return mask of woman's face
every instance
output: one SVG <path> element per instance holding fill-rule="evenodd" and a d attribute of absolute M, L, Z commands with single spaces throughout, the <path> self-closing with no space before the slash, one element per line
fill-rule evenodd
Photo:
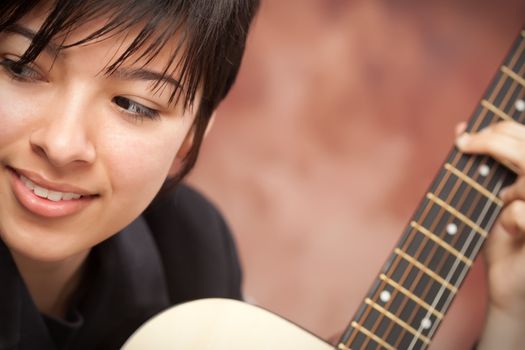
<path fill-rule="evenodd" d="M 174 81 L 168 82 L 165 89 L 151 91 L 158 72 L 162 72 L 171 53 L 169 47 L 145 66 L 142 61 L 127 60 L 115 74 L 107 76 L 104 69 L 128 46 L 136 33 L 126 32 L 101 41 L 63 50 L 55 57 L 56 42 L 49 45 L 33 63 L 22 67 L 14 64 L 30 44 L 31 33 L 36 33 L 44 17 L 35 15 L 24 19 L 10 33 L 0 33 L 0 236 L 12 251 L 32 259 L 44 261 L 56 261 L 88 251 L 91 247 L 119 231 L 140 214 L 159 190 L 189 133 L 194 117 L 190 112 L 184 113 L 181 107 L 168 104 Z M 90 23 L 69 34 L 65 43 L 74 42 L 97 29 L 96 23 Z"/>

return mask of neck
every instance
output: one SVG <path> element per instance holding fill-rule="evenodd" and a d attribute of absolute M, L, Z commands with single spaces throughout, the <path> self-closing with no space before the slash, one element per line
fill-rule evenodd
<path fill-rule="evenodd" d="M 81 280 L 83 272 L 83 267 L 89 251 L 86 251 L 59 261 L 46 262 L 38 261 L 19 255 L 15 252 L 12 252 L 13 258 L 33 300 L 40 312 L 47 315 L 59 318 L 64 318 L 72 297 L 74 293 L 77 289 Z"/>
<path fill-rule="evenodd" d="M 339 349 L 383 348 L 390 349 L 425 349 L 429 344 L 485 240 L 503 205 L 498 195 L 501 189 L 513 183 L 516 177 L 510 170 L 485 155 L 469 156 L 453 148 L 402 236 L 392 255 L 386 262 L 361 306 L 340 340 Z M 524 112 L 516 107 L 517 96 L 523 96 L 525 67 L 525 31 L 522 31 L 468 124 L 467 132 L 478 132 L 488 125 L 505 120 L 525 124 Z M 488 340 L 483 344 L 493 344 Z"/>

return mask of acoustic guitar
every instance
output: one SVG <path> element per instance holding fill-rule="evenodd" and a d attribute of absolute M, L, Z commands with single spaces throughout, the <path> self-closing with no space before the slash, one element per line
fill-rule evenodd
<path fill-rule="evenodd" d="M 390 256 L 379 273 L 363 302 L 335 348 L 340 350 L 375 349 L 426 349 L 430 343 L 481 248 L 503 205 L 498 195 L 500 190 L 514 181 L 516 175 L 506 167 L 487 156 L 466 155 L 453 147 Z M 124 350 L 163 349 L 219 350 L 251 349 L 288 350 L 331 350 L 334 346 L 292 323 L 261 308 L 238 301 L 223 299 L 204 299 L 178 305 L 158 315 L 139 328 L 124 345 Z M 504 120 L 525 121 L 525 30 L 522 30 L 468 123 L 467 131 L 476 132 L 491 124 Z"/>

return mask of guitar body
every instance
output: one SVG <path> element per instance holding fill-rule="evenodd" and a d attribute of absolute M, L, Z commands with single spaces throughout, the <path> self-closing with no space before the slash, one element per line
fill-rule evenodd
<path fill-rule="evenodd" d="M 172 349 L 197 350 L 234 350 L 239 349 L 262 350 L 289 350 L 293 349 L 312 350 L 334 350 L 333 346 L 296 325 L 264 309 L 239 301 L 228 299 L 202 299 L 175 306 L 165 311 L 150 320 L 137 330 L 123 346 L 123 350 L 132 350 L 155 349 L 159 350 Z"/>

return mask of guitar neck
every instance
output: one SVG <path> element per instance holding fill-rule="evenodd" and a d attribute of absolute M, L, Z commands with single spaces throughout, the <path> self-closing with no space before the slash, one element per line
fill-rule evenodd
<path fill-rule="evenodd" d="M 506 167 L 487 156 L 473 156 L 464 154 L 453 148 L 417 209 L 390 257 L 385 264 L 357 313 L 340 340 L 338 348 L 342 350 L 355 349 L 424 349 L 429 345 L 453 299 L 480 250 L 503 205 L 498 196 L 500 190 L 515 180 L 515 174 Z M 467 131 L 478 131 L 491 124 L 504 120 L 525 121 L 525 30 L 522 30 L 468 123 Z"/>

